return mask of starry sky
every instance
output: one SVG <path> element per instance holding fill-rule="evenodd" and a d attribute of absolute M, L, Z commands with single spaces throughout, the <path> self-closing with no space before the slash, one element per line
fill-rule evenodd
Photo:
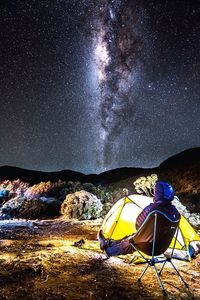
<path fill-rule="evenodd" d="M 29 0 L 1 0 L 0 5 L 0 101 L 1 107 L 0 130 L 0 165 L 10 165 L 34 170 L 53 171 L 69 169 L 87 173 L 97 173 L 119 167 L 154 167 L 170 156 L 189 148 L 200 146 L 200 4 L 198 0 L 155 0 L 151 1 L 133 0 L 43 0 L 39 1 Z"/>

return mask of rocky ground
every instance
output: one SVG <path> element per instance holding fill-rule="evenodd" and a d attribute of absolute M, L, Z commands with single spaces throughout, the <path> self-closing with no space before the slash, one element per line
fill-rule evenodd
<path fill-rule="evenodd" d="M 107 299 L 163 299 L 200 299 L 200 257 L 198 257 L 190 263 L 176 260 L 175 263 L 189 286 L 189 290 L 185 288 L 174 273 L 170 266 L 165 269 L 162 276 L 168 295 L 163 297 L 153 270 L 148 270 L 141 284 L 136 281 L 144 266 L 144 265 L 134 265 L 131 261 L 131 256 L 106 259 L 105 255 L 100 251 L 96 236 L 100 225 L 100 221 L 66 221 L 63 219 L 54 219 L 56 220 L 36 221 L 0 221 L 0 260 L 1 264 L 0 275 L 0 299 L 46 300 L 61 299 L 73 300 L 84 299 L 94 300 Z"/>

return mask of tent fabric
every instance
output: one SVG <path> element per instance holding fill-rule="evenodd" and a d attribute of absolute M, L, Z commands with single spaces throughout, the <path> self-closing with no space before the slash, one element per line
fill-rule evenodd
<path fill-rule="evenodd" d="M 144 208 L 152 202 L 153 202 L 153 198 L 141 195 L 134 194 L 127 197 L 122 198 L 116 202 L 107 214 L 102 224 L 101 229 L 104 235 L 108 239 L 119 240 L 132 235 L 137 231 L 135 225 L 137 217 Z M 193 241 L 200 241 L 200 238 L 193 228 L 183 216 L 181 216 L 178 235 L 175 247 L 174 256 L 175 257 L 186 260 L 190 260 L 189 248 L 189 244 Z M 168 250 L 169 253 L 172 247 L 173 249 L 174 242 L 174 238 L 173 238 Z"/>

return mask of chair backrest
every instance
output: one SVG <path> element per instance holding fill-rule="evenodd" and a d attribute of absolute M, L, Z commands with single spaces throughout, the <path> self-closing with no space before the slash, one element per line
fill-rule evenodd
<path fill-rule="evenodd" d="M 169 246 L 179 224 L 179 219 L 178 221 L 174 221 L 170 219 L 163 213 L 159 211 L 155 210 L 150 213 L 145 221 L 135 234 L 130 238 L 130 242 L 134 244 L 137 249 L 148 255 L 156 256 L 161 254 L 165 252 Z"/>

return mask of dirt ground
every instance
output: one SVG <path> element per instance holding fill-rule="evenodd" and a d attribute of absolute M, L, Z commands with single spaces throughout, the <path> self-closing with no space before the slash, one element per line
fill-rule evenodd
<path fill-rule="evenodd" d="M 140 284 L 137 279 L 144 267 L 144 264 L 134 265 L 131 261 L 132 257 L 129 255 L 123 257 L 106 259 L 105 255 L 100 251 L 96 236 L 100 225 L 100 221 L 89 221 L 85 222 L 71 221 L 66 221 L 62 219 L 57 220 L 35 221 L 27 223 L 10 223 L 0 226 L 0 299 L 43 300 L 63 299 L 72 300 L 86 299 L 90 300 L 141 299 L 200 299 L 200 257 L 195 258 L 191 263 L 175 260 L 174 261 L 189 286 L 189 290 L 185 288 L 169 265 L 163 272 L 162 278 L 168 295 L 163 296 L 153 270 L 148 270 Z M 84 243 L 78 242 L 83 239 Z"/>

